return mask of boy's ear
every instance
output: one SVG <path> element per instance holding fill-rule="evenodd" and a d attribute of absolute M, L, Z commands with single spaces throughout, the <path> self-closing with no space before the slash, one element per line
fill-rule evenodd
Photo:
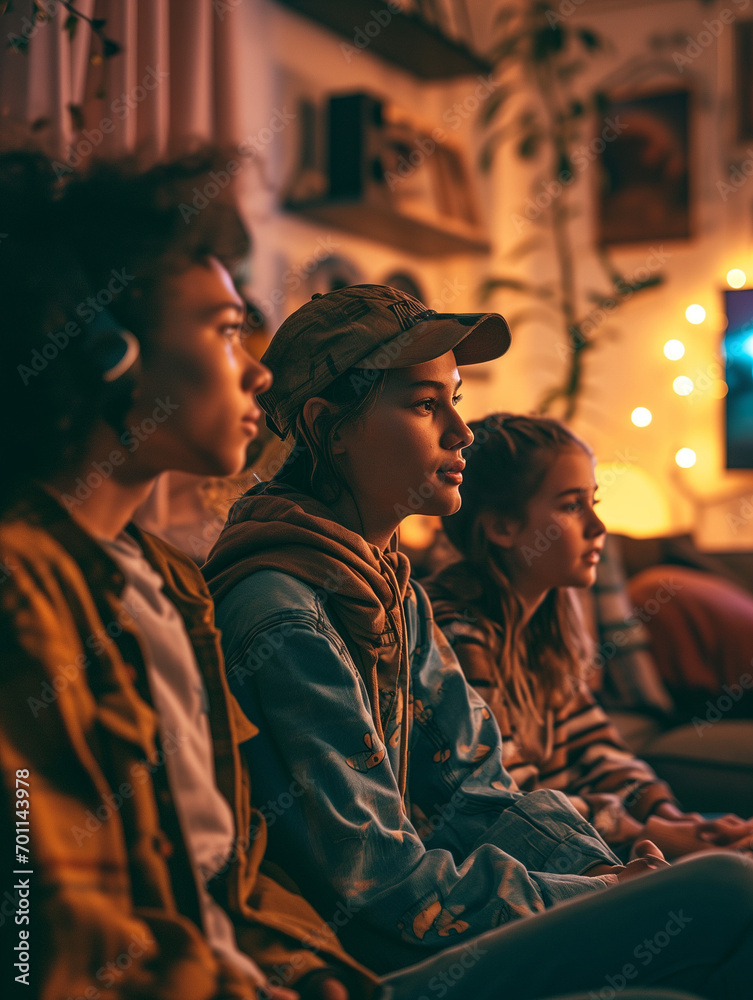
<path fill-rule="evenodd" d="M 480 520 L 487 538 L 496 545 L 502 548 L 512 548 L 516 543 L 522 525 L 519 521 L 513 520 L 493 511 L 486 511 L 481 515 Z"/>
<path fill-rule="evenodd" d="M 312 437 L 318 441 L 320 436 L 317 424 L 322 416 L 336 412 L 337 408 L 334 404 L 320 397 L 312 397 L 304 403 L 303 412 L 304 420 Z M 342 454 L 344 450 L 339 434 L 335 433 L 333 437 L 332 454 Z"/>

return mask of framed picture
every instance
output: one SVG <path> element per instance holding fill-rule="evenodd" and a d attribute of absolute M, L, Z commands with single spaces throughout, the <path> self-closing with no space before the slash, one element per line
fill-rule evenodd
<path fill-rule="evenodd" d="M 691 234 L 689 160 L 690 154 L 690 92 L 684 89 L 612 100 L 600 124 L 601 132 L 594 138 L 592 148 L 600 154 L 600 188 L 599 239 L 605 244 L 688 238 Z"/>
<path fill-rule="evenodd" d="M 742 143 L 753 140 L 753 21 L 746 21 L 735 25 L 735 90 L 737 133 L 737 140 Z"/>

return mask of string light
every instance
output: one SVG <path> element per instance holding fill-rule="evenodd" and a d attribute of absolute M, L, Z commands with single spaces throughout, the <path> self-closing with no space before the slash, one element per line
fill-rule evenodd
<path fill-rule="evenodd" d="M 687 307 L 685 314 L 687 320 L 691 323 L 696 325 L 702 323 L 706 317 L 706 311 L 700 304 L 692 304 Z"/>
<path fill-rule="evenodd" d="M 666 357 L 670 360 L 678 360 L 682 358 L 685 352 L 685 347 L 683 343 L 676 339 L 671 339 L 665 343 L 663 350 Z"/>
<path fill-rule="evenodd" d="M 743 287 L 747 280 L 745 272 L 738 268 L 733 268 L 727 272 L 726 279 L 730 287 L 737 289 Z"/>
<path fill-rule="evenodd" d="M 646 427 L 652 422 L 652 413 L 647 407 L 637 407 L 632 411 L 631 420 L 634 425 L 638 427 Z"/>
<path fill-rule="evenodd" d="M 681 396 L 686 396 L 692 393 L 694 386 L 693 381 L 687 376 L 678 376 L 673 382 L 673 388 L 676 393 Z"/>
<path fill-rule="evenodd" d="M 678 466 L 682 468 L 690 468 L 695 465 L 697 458 L 696 453 L 691 448 L 683 447 L 676 452 L 675 461 Z"/>

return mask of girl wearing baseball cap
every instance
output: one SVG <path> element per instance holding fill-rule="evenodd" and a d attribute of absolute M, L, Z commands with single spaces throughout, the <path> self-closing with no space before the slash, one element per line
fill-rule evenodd
<path fill-rule="evenodd" d="M 742 996 L 747 987 L 753 942 L 742 921 L 753 922 L 753 867 L 738 857 L 702 858 L 693 871 L 669 868 L 649 841 L 639 845 L 636 859 L 624 867 L 597 833 L 560 793 L 545 789 L 522 794 L 504 768 L 501 735 L 486 705 L 467 685 L 453 653 L 434 625 L 428 600 L 395 542 L 398 525 L 409 513 L 448 515 L 459 509 L 464 458 L 473 436 L 457 411 L 461 382 L 457 367 L 499 358 L 511 343 L 507 324 L 498 314 L 436 314 L 402 291 L 364 284 L 317 296 L 285 321 L 262 359 L 275 375 L 273 387 L 258 398 L 275 432 L 294 438 L 289 460 L 270 482 L 259 484 L 236 502 L 204 571 L 217 604 L 230 685 L 247 717 L 260 731 L 247 753 L 257 803 L 267 819 L 269 857 L 285 867 L 356 958 L 384 974 L 427 958 L 427 962 L 387 978 L 399 998 L 447 988 L 442 979 L 460 969 L 463 996 L 531 998 L 604 986 L 607 977 L 633 960 L 634 982 L 679 984 L 701 950 L 707 963 L 691 981 L 708 996 Z M 655 937 L 681 902 L 686 919 L 664 933 L 683 936 L 681 949 L 652 952 L 647 973 L 634 956 L 636 942 Z M 633 878 L 657 868 L 667 869 L 644 881 Z M 618 881 L 620 891 L 591 898 Z M 556 906 L 583 896 L 578 906 Z M 595 922 L 611 931 L 594 935 Z"/>

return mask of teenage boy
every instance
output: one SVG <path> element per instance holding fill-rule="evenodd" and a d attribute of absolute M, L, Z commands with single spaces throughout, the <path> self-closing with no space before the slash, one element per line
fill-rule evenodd
<path fill-rule="evenodd" d="M 239 472 L 261 416 L 254 395 L 270 386 L 270 374 L 239 343 L 245 310 L 226 267 L 248 251 L 248 238 L 232 206 L 218 198 L 187 224 L 179 211 L 194 187 L 205 189 L 213 163 L 207 156 L 160 166 L 142 175 L 112 165 L 58 190 L 50 163 L 40 155 L 16 153 L 0 156 L 0 200 L 4 206 L 0 269 L 0 413 L 3 428 L 0 539 L 0 818 L 5 846 L 0 861 L 3 930 L 2 983 L 12 979 L 22 995 L 38 998 L 227 1000 L 260 996 L 345 998 L 370 995 L 376 979 L 347 957 L 334 935 L 280 872 L 262 868 L 266 837 L 264 819 L 250 807 L 248 780 L 237 747 L 255 735 L 227 690 L 211 600 L 192 560 L 129 523 L 159 473 L 171 469 L 217 477 Z"/>

